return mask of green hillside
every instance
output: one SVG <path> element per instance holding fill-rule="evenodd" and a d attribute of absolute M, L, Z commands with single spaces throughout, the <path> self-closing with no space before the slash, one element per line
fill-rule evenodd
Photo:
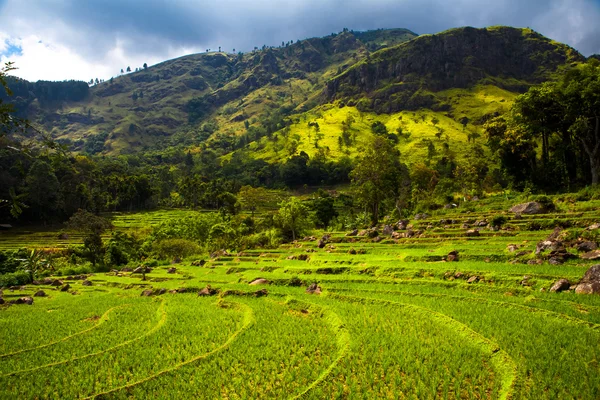
<path fill-rule="evenodd" d="M 493 27 L 485 29 L 461 28 L 434 35 L 419 36 L 407 30 L 397 29 L 362 32 L 344 31 L 336 35 L 287 43 L 277 48 L 263 48 L 245 54 L 209 53 L 191 55 L 168 61 L 94 86 L 85 100 L 49 106 L 36 100 L 29 104 L 28 116 L 59 140 L 72 146 L 72 150 L 112 155 L 180 145 L 198 152 L 208 147 L 223 155 L 236 150 L 250 153 L 266 160 L 280 160 L 301 151 L 311 154 L 321 153 L 333 158 L 357 154 L 359 144 L 368 138 L 371 124 L 376 121 L 384 123 L 392 134 L 401 130 L 399 148 L 416 159 L 421 159 L 431 143 L 440 150 L 448 148 L 462 157 L 481 134 L 481 125 L 491 117 L 507 110 L 516 94 L 525 91 L 530 85 L 550 78 L 560 69 L 572 63 L 584 61 L 584 57 L 569 47 L 546 38 L 528 29 Z M 350 114 L 356 122 L 351 128 L 350 139 L 340 144 L 342 124 Z M 313 135 L 308 127 L 308 122 L 318 122 L 320 131 Z"/>

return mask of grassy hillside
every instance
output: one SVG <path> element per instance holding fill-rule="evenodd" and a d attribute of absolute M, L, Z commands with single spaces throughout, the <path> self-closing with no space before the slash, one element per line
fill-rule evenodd
<path fill-rule="evenodd" d="M 449 151 L 460 157 L 471 152 L 470 145 L 481 142 L 482 125 L 488 119 L 507 110 L 516 95 L 531 85 L 553 77 L 558 71 L 585 59 L 574 50 L 527 29 L 494 27 L 485 29 L 464 28 L 419 37 L 410 31 L 399 29 L 359 32 L 345 31 L 340 34 L 283 44 L 277 48 L 258 49 L 247 54 L 209 53 L 192 55 L 165 62 L 94 86 L 85 101 L 65 103 L 52 107 L 33 102 L 29 116 L 60 140 L 70 144 L 77 151 L 113 155 L 169 146 L 184 146 L 197 153 L 209 146 L 225 157 L 233 151 L 250 152 L 257 157 L 272 161 L 280 160 L 301 151 L 311 155 L 319 153 L 332 158 L 355 155 L 369 135 L 371 125 L 377 121 L 384 123 L 390 133 L 398 134 L 400 148 L 411 163 L 428 158 L 432 144 L 436 152 Z M 340 146 L 341 124 L 351 116 L 354 122 L 349 130 L 350 137 Z M 309 125 L 319 124 L 319 132 Z"/>

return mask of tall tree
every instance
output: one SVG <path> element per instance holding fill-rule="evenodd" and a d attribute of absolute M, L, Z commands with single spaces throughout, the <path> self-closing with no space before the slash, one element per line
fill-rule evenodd
<path fill-rule="evenodd" d="M 375 136 L 362 153 L 355 168 L 351 173 L 352 183 L 356 190 L 359 202 L 363 204 L 371 214 L 371 224 L 376 224 L 379 219 L 382 203 L 390 203 L 400 211 L 409 193 L 410 182 L 407 167 L 400 162 L 400 154 L 391 141 L 381 136 Z"/>

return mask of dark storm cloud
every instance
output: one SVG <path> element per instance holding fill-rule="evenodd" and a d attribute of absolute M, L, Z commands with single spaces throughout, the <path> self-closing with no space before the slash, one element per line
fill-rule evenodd
<path fill-rule="evenodd" d="M 260 1 L 224 0 L 212 2 L 189 0 L 0 0 L 0 24 L 10 26 L 18 16 L 31 29 L 54 29 L 58 38 L 88 57 L 100 57 L 119 43 L 129 54 L 167 54 L 166 49 L 187 48 L 201 49 L 222 46 L 224 50 L 249 50 L 256 46 L 279 44 L 283 41 L 294 40 L 337 32 L 346 27 L 357 30 L 398 27 L 404 27 L 419 33 L 433 33 L 457 26 L 481 26 L 496 25 L 529 26 L 557 40 L 564 41 L 586 54 L 600 52 L 600 31 L 595 28 L 600 12 L 600 0 L 394 0 L 314 0 Z M 13 36 L 19 32 L 7 32 Z"/>

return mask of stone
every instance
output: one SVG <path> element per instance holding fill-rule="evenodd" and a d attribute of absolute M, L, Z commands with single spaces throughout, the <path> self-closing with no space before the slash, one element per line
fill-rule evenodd
<path fill-rule="evenodd" d="M 536 214 L 540 214 L 545 211 L 544 207 L 538 202 L 528 202 L 513 206 L 509 211 L 520 215 L 524 214 L 529 215 Z"/>
<path fill-rule="evenodd" d="M 205 265 L 206 263 L 206 261 L 202 259 L 203 260 L 197 260 L 191 263 L 193 264 L 190 265 L 194 266 L 198 266 L 201 267 Z"/>
<path fill-rule="evenodd" d="M 476 276 L 472 276 L 467 280 L 467 284 L 468 282 L 469 284 L 477 282 L 480 279 Z"/>
<path fill-rule="evenodd" d="M 34 297 L 45 297 L 48 295 L 42 290 L 37 291 L 34 295 Z"/>
<path fill-rule="evenodd" d="M 536 259 L 532 259 L 527 262 L 528 265 L 540 265 L 544 262 L 542 260 Z"/>
<path fill-rule="evenodd" d="M 214 295 L 218 293 L 218 290 L 213 288 L 209 285 L 206 286 L 206 287 L 202 289 L 198 292 L 198 296 L 210 296 Z"/>
<path fill-rule="evenodd" d="M 15 304 L 23 304 L 32 305 L 34 301 L 32 297 L 27 296 L 25 297 L 21 297 L 18 299 L 17 299 Z"/>
<path fill-rule="evenodd" d="M 261 289 L 257 291 L 252 295 L 255 297 L 264 297 L 268 295 L 268 291 L 265 289 Z"/>
<path fill-rule="evenodd" d="M 326 244 L 326 243 L 327 242 L 322 239 L 321 238 L 318 242 L 317 247 L 320 248 L 324 248 Z"/>
<path fill-rule="evenodd" d="M 459 256 L 458 251 L 454 250 L 454 251 L 449 252 L 446 258 L 446 261 L 451 262 L 458 262 L 459 260 Z"/>
<path fill-rule="evenodd" d="M 564 246 L 562 242 L 553 240 L 544 240 L 546 241 L 539 242 L 536 246 L 535 254 L 538 255 L 548 250 L 553 251 L 557 251 L 564 250 Z"/>
<path fill-rule="evenodd" d="M 60 291 L 62 292 L 66 292 L 71 288 L 70 284 L 67 283 L 67 284 L 62 287 L 61 287 Z"/>
<path fill-rule="evenodd" d="M 600 259 L 600 250 L 594 250 L 580 255 L 580 259 L 581 258 L 585 260 L 595 260 Z"/>
<path fill-rule="evenodd" d="M 596 264 L 588 269 L 579 283 L 576 288 L 576 293 L 581 294 L 600 294 L 600 264 Z"/>
<path fill-rule="evenodd" d="M 362 231 L 358 232 L 357 236 L 362 237 L 367 236 L 369 232 L 368 230 L 360 230 Z"/>
<path fill-rule="evenodd" d="M 475 229 L 471 229 L 471 230 L 466 231 L 465 235 L 468 237 L 478 237 L 480 236 L 480 232 L 479 231 Z"/>
<path fill-rule="evenodd" d="M 590 252 L 598 249 L 597 243 L 590 241 L 581 241 L 583 242 L 578 242 L 575 246 L 576 249 L 580 252 Z"/>
<path fill-rule="evenodd" d="M 178 270 L 174 267 L 172 267 L 168 269 L 167 272 L 169 274 L 175 274 L 177 271 Z"/>
<path fill-rule="evenodd" d="M 58 286 L 62 286 L 63 284 L 64 283 L 60 280 L 56 279 L 57 280 L 52 281 L 51 286 L 58 287 Z"/>
<path fill-rule="evenodd" d="M 383 234 L 387 236 L 390 236 L 394 231 L 391 225 L 385 225 L 383 228 Z"/>
<path fill-rule="evenodd" d="M 527 275 L 522 277 L 521 286 L 531 286 L 531 285 L 530 281 L 531 277 Z"/>
<path fill-rule="evenodd" d="M 593 230 L 600 229 L 600 223 L 596 223 L 591 225 L 586 228 L 588 230 Z"/>
<path fill-rule="evenodd" d="M 554 283 L 550 289 L 550 292 L 561 292 L 567 290 L 569 290 L 570 286 L 570 284 L 568 280 L 564 279 L 560 279 Z"/>
<path fill-rule="evenodd" d="M 310 258 L 311 257 L 307 254 L 299 254 L 297 257 L 298 260 L 301 261 L 308 261 Z"/>
<path fill-rule="evenodd" d="M 512 253 L 516 252 L 519 248 L 519 246 L 514 244 L 510 244 L 507 246 L 507 250 Z"/>
<path fill-rule="evenodd" d="M 428 219 L 430 216 L 428 214 L 424 213 L 420 214 L 416 214 L 414 218 L 416 220 L 421 220 Z"/>
<path fill-rule="evenodd" d="M 0 305 L 2 305 L 6 303 L 4 299 L 1 297 L 0 298 Z"/>
<path fill-rule="evenodd" d="M 454 277 L 457 279 L 461 279 L 465 276 L 464 275 L 462 272 L 458 271 L 456 273 L 455 271 Z"/>
<path fill-rule="evenodd" d="M 317 283 L 312 283 L 314 284 L 309 285 L 306 290 L 306 293 L 311 294 L 317 294 L 317 295 L 322 293 L 322 289 L 321 288 Z"/>
<path fill-rule="evenodd" d="M 355 255 L 357 254 L 357 251 L 354 249 L 350 249 L 348 252 L 348 254 Z"/>
<path fill-rule="evenodd" d="M 400 239 L 405 237 L 405 234 L 403 233 L 397 232 L 393 232 L 391 236 L 392 239 Z"/>
<path fill-rule="evenodd" d="M 356 236 L 358 235 L 358 231 L 359 230 L 355 229 L 354 230 L 350 232 L 345 235 L 347 237 Z"/>
<path fill-rule="evenodd" d="M 142 296 L 148 297 L 153 296 L 154 292 L 152 289 L 146 289 L 148 290 L 144 290 L 141 295 Z"/>
<path fill-rule="evenodd" d="M 249 285 L 267 285 L 270 283 L 267 279 L 261 278 L 257 278 L 250 282 Z"/>
<path fill-rule="evenodd" d="M 379 232 L 374 228 L 370 230 L 369 230 L 367 235 L 368 235 L 369 238 L 374 238 L 379 236 Z"/>
<path fill-rule="evenodd" d="M 82 283 L 83 286 L 92 286 L 93 284 L 92 282 L 88 280 L 84 280 Z"/>
<path fill-rule="evenodd" d="M 477 227 L 485 227 L 489 225 L 489 222 L 486 220 L 479 220 L 481 221 L 476 221 L 474 225 Z"/>
<path fill-rule="evenodd" d="M 400 230 L 406 230 L 410 222 L 409 220 L 402 220 L 397 223 L 397 229 Z"/>

